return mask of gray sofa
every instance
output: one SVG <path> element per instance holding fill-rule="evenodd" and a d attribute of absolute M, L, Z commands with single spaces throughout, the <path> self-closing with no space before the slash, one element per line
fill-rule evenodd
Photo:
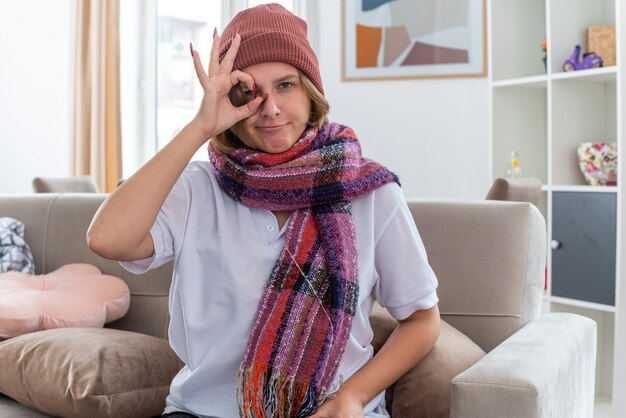
<path fill-rule="evenodd" d="M 432 352 L 388 392 L 388 405 L 394 418 L 413 418 L 421 416 L 450 416 L 456 418 L 592 417 L 593 412 L 596 338 L 595 322 L 577 315 L 561 313 L 541 314 L 546 250 L 546 232 L 543 217 L 533 205 L 515 202 L 411 200 L 409 205 L 427 250 L 430 262 L 440 281 L 439 291 L 443 333 Z M 26 239 L 34 254 L 38 274 L 50 272 L 65 264 L 79 262 L 94 264 L 105 273 L 124 278 L 131 291 L 131 307 L 125 317 L 106 326 L 111 329 L 130 331 L 166 339 L 168 323 L 168 293 L 171 274 L 171 264 L 137 277 L 128 273 L 115 262 L 101 259 L 86 247 L 85 235 L 89 222 L 106 195 L 100 194 L 0 195 L 0 217 L 7 216 L 21 220 L 26 225 Z M 0 395 L 0 417 L 49 417 L 4 395 Z M 378 306 L 371 315 L 375 331 L 373 345 L 378 349 L 396 323 Z"/>

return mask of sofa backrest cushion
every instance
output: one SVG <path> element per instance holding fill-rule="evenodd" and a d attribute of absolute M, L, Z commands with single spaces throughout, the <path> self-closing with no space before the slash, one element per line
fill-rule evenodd
<path fill-rule="evenodd" d="M 445 201 L 409 200 L 409 206 L 427 251 L 429 261 L 439 280 L 438 294 L 440 299 L 439 306 L 442 318 L 476 342 L 485 351 L 489 351 L 532 319 L 540 314 L 544 284 L 547 245 L 545 220 L 536 207 L 527 202 L 475 201 Z"/>
<path fill-rule="evenodd" d="M 93 179 L 89 176 L 74 176 L 72 177 L 62 177 L 58 178 L 42 177 L 37 177 L 32 180 L 33 191 L 37 193 L 96 193 L 101 192 Z"/>
<path fill-rule="evenodd" d="M 442 318 L 476 342 L 483 350 L 489 351 L 541 312 L 547 244 L 545 221 L 536 207 L 526 202 L 409 200 L 408 204 L 425 245 L 430 262 L 439 280 L 439 305 Z M 141 275 L 130 274 L 115 261 L 105 260 L 89 250 L 86 243 L 86 231 L 96 211 L 105 198 L 105 194 L 34 194 L 30 195 L 0 195 L 0 216 L 9 216 L 25 223 L 25 239 L 31 248 L 38 273 L 51 272 L 66 264 L 83 262 L 96 265 L 104 273 L 122 278 L 128 284 L 131 294 L 131 304 L 128 313 L 120 320 L 110 323 L 107 327 L 140 332 L 150 335 L 166 338 L 169 321 L 168 296 L 171 280 L 172 262 Z"/>

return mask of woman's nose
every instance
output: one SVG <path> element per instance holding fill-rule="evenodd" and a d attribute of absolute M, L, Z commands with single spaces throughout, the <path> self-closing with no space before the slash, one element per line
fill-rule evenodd
<path fill-rule="evenodd" d="M 261 114 L 263 117 L 272 118 L 276 117 L 280 112 L 277 102 L 272 94 L 268 92 L 268 95 L 261 105 Z"/>

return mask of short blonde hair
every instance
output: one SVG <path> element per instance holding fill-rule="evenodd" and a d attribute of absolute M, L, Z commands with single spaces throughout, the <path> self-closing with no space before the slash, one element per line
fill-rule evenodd
<path fill-rule="evenodd" d="M 326 122 L 330 107 L 324 96 L 304 73 L 298 70 L 299 77 L 307 94 L 311 101 L 311 110 L 307 126 L 320 128 Z M 244 121 L 240 121 L 229 129 L 217 135 L 211 139 L 212 146 L 215 151 L 222 154 L 227 154 L 239 148 L 245 147 L 245 145 L 234 133 L 238 131 Z M 238 105 L 236 102 L 232 104 Z"/>

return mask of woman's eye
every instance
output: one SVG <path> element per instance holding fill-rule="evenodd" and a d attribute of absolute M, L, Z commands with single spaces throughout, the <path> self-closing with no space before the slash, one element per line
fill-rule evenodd
<path fill-rule="evenodd" d="M 278 85 L 279 89 L 286 89 L 294 85 L 290 82 L 282 82 Z"/>

